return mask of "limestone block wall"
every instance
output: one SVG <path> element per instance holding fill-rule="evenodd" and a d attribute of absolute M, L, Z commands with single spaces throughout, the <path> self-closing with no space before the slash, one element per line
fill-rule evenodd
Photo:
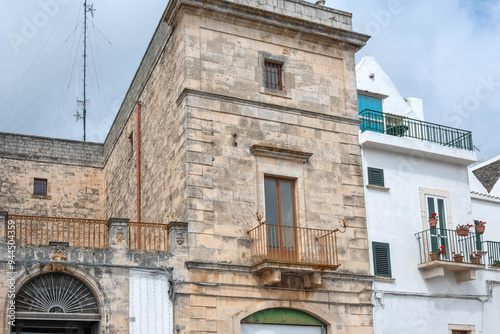
<path fill-rule="evenodd" d="M 176 287 L 177 295 L 175 313 L 175 322 L 187 333 L 216 333 L 221 334 L 240 333 L 241 320 L 255 312 L 270 308 L 288 308 L 297 309 L 312 314 L 328 325 L 327 334 L 366 334 L 373 333 L 372 321 L 371 284 L 370 280 L 357 277 L 334 275 L 326 276 L 322 286 L 314 290 L 299 290 L 260 286 L 260 282 L 257 276 L 244 271 L 193 270 L 190 282 L 180 282 Z"/>
<path fill-rule="evenodd" d="M 104 192 L 102 167 L 103 159 L 103 144 L 87 143 L 76 141 L 14 134 L 0 133 L 0 209 L 11 214 L 78 218 L 105 219 L 103 209 Z M 34 186 L 34 178 L 47 179 L 47 197 L 42 198 L 33 196 Z"/>
<path fill-rule="evenodd" d="M 104 195 L 103 174 L 100 168 L 34 161 L 0 158 L 0 207 L 10 214 L 91 219 L 104 219 L 103 202 Z M 47 198 L 33 196 L 34 186 L 34 178 L 47 179 Z"/>
<path fill-rule="evenodd" d="M 184 43 L 181 32 L 177 31 L 168 37 L 168 42 L 153 70 L 143 91 L 138 100 L 141 102 L 140 114 L 141 198 L 142 222 L 165 223 L 172 220 L 185 221 L 185 211 L 183 195 L 185 178 L 185 147 L 184 130 L 185 116 L 177 111 L 176 99 L 178 95 L 178 89 L 184 78 L 183 69 L 184 59 L 183 55 Z M 136 159 L 137 155 L 136 148 L 137 133 L 136 128 L 136 113 L 134 110 L 130 115 L 110 154 L 108 161 L 104 168 L 106 189 L 105 213 L 109 216 L 130 218 L 135 221 L 137 216 L 136 196 L 137 174 Z M 130 146 L 130 136 L 133 136 L 133 147 Z"/>
<path fill-rule="evenodd" d="M 227 95 L 240 98 L 332 115 L 336 115 L 355 119 L 356 94 L 353 51 L 342 48 L 330 39 L 326 41 L 320 37 L 314 38 L 306 36 L 300 32 L 289 30 L 278 30 L 272 26 L 251 21 L 239 20 L 235 23 L 216 12 L 208 19 L 207 12 L 196 12 L 191 15 L 185 14 L 177 27 L 185 22 L 183 29 L 186 35 L 186 58 L 187 74 L 186 88 Z M 262 57 L 272 57 L 284 63 L 284 98 L 280 98 L 275 94 L 268 93 L 263 87 Z"/>
<path fill-rule="evenodd" d="M 263 179 L 266 174 L 288 177 L 296 180 L 296 217 L 298 227 L 333 229 L 339 227 L 338 220 L 345 220 L 351 225 L 346 233 L 338 236 L 342 270 L 364 273 L 369 271 L 360 152 L 358 137 L 359 126 L 356 105 L 356 93 L 353 52 L 320 39 L 314 40 L 291 31 L 277 31 L 271 27 L 240 19 L 236 23 L 216 13 L 186 10 L 175 29 L 184 30 L 186 50 L 186 70 L 185 93 L 180 97 L 185 106 L 187 134 L 188 170 L 188 220 L 190 224 L 190 258 L 216 262 L 249 264 L 248 230 L 257 225 L 255 214 L 264 211 Z M 263 90 L 260 78 L 261 56 L 276 55 L 284 61 L 288 84 L 285 96 Z M 305 164 L 277 159 L 263 159 L 252 154 L 250 148 L 254 145 L 272 146 L 312 153 L 310 161 Z"/>
<path fill-rule="evenodd" d="M 187 97 L 188 129 L 189 133 L 188 150 L 195 159 L 188 162 L 189 177 L 201 182 L 188 184 L 188 214 L 190 225 L 190 256 L 192 260 L 202 259 L 213 262 L 226 262 L 240 264 L 249 264 L 248 230 L 258 225 L 254 214 L 265 212 L 263 183 L 265 175 L 275 175 L 296 179 L 296 189 L 295 193 L 297 226 L 332 230 L 339 227 L 338 221 L 344 220 L 350 224 L 346 232 L 338 235 L 341 270 L 363 273 L 369 272 L 363 192 L 361 177 L 360 150 L 357 141 L 357 125 L 320 118 L 315 115 L 302 115 L 276 109 L 272 106 L 259 104 L 252 106 L 230 99 L 213 98 L 192 94 Z M 313 153 L 308 163 L 292 162 L 275 158 L 256 157 L 249 149 L 254 145 L 283 147 Z M 303 124 L 315 124 L 314 128 Z"/>

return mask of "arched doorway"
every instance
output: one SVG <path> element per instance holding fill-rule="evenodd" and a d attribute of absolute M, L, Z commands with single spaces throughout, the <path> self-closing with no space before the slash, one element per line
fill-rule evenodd
<path fill-rule="evenodd" d="M 16 326 L 11 328 L 11 334 L 49 334 L 65 333 L 86 334 L 96 334 L 100 332 L 99 326 L 100 320 L 100 308 L 97 299 L 92 291 L 87 285 L 77 278 L 64 273 L 54 272 L 40 275 L 30 280 L 20 288 L 15 300 L 16 308 Z"/>
<path fill-rule="evenodd" d="M 298 310 L 282 308 L 273 308 L 256 312 L 245 318 L 241 322 L 241 334 L 326 334 L 326 324 L 309 314 Z"/>

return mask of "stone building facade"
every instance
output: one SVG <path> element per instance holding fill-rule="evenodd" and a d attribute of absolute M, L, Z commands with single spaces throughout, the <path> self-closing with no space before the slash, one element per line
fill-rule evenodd
<path fill-rule="evenodd" d="M 48 275 L 75 277 L 92 291 L 100 312 L 91 316 L 75 315 L 82 333 L 252 333 L 269 326 L 292 333 L 296 324 L 315 333 L 372 333 L 371 285 L 360 150 L 354 53 L 364 45 L 368 37 L 352 31 L 351 14 L 300 0 L 249 1 L 245 0 L 170 0 L 104 145 L 7 134 L 0 134 L 1 202 L 4 235 L 14 220 L 18 233 L 25 233 L 16 252 L 16 291 L 26 290 L 30 281 Z M 107 220 L 104 243 L 95 244 L 96 227 L 88 228 L 64 220 L 61 234 L 50 221 L 34 225 L 20 215 Z M 9 283 L 2 279 L 0 305 L 6 305 L 1 323 L 8 334 Z M 62 237 L 67 244 L 45 244 L 43 229 Z M 44 196 L 32 194 L 34 180 L 46 180 L 47 192 Z M 44 321 L 26 310 L 21 321 Z M 5 258 L 1 265 L 6 278 L 10 269 Z M 81 229 L 89 236 L 75 237 Z M 70 311 L 62 317 L 53 319 L 71 319 Z"/>

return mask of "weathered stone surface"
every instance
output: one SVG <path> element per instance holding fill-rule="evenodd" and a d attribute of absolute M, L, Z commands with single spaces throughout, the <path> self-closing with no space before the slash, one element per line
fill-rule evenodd
<path fill-rule="evenodd" d="M 214 1 L 176 0 L 170 3 L 164 19 L 175 28 L 161 22 L 104 144 L 72 143 L 42 138 L 30 147 L 18 148 L 27 138 L 0 134 L 6 146 L 0 150 L 0 209 L 10 213 L 81 218 L 121 218 L 126 220 L 168 224 L 170 252 L 150 252 L 130 250 L 121 241 L 116 225 L 111 224 L 109 249 L 68 248 L 69 269 L 83 271 L 101 284 L 108 297 L 103 333 L 128 333 L 127 267 L 172 268 L 175 285 L 175 323 L 185 333 L 238 333 L 241 319 L 259 310 L 276 307 L 295 308 L 316 315 L 334 328 L 341 325 L 344 333 L 363 333 L 372 331 L 371 279 L 369 268 L 360 150 L 357 138 L 359 127 L 356 99 L 354 53 L 367 38 L 352 32 L 350 14 L 298 0 L 251 1 L 247 0 Z M 294 180 L 295 218 L 298 227 L 332 230 L 338 229 L 340 220 L 350 224 L 344 234 L 337 233 L 339 268 L 335 274 L 275 268 L 263 277 L 252 270 L 248 231 L 257 226 L 256 213 L 265 213 L 264 176 L 279 176 Z M 286 92 L 280 95 L 262 87 L 261 55 L 286 60 Z M 42 271 L 50 258 L 49 246 L 28 246 L 18 253 L 20 263 L 41 262 Z M 33 177 L 48 178 L 50 199 L 30 198 Z M 288 154 L 253 154 L 252 147 L 271 147 Z M 5 306 L 6 284 L 2 283 L 0 304 Z M 139 175 L 140 217 L 137 208 Z M 72 152 L 81 146 L 86 154 Z M 136 164 L 140 149 L 140 166 Z M 134 107 L 140 100 L 140 111 Z"/>

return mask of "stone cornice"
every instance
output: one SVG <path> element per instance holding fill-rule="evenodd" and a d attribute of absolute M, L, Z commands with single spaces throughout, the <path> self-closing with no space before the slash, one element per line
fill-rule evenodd
<path fill-rule="evenodd" d="M 222 101 L 255 107 L 264 109 L 281 111 L 281 112 L 293 114 L 308 117 L 316 118 L 328 121 L 336 122 L 359 126 L 362 122 L 358 119 L 353 119 L 345 117 L 326 114 L 295 108 L 286 107 L 276 104 L 272 104 L 234 97 L 196 90 L 190 89 L 184 89 L 177 99 L 176 103 L 178 107 L 188 96 L 193 96 Z"/>
<path fill-rule="evenodd" d="M 99 143 L 62 139 L 0 132 L 0 158 L 29 161 L 69 165 L 102 168 L 104 160 L 104 145 Z"/>
<path fill-rule="evenodd" d="M 250 20 L 287 29 L 293 29 L 312 34 L 324 36 L 337 40 L 348 46 L 356 51 L 362 48 L 371 36 L 358 33 L 352 31 L 351 14 L 344 12 L 331 9 L 327 7 L 315 5 L 304 1 L 290 0 L 286 0 L 286 2 L 292 2 L 295 6 L 299 6 L 305 12 L 291 12 L 290 10 L 272 11 L 270 6 L 261 5 L 259 9 L 256 3 L 255 6 L 245 6 L 246 0 L 213 0 L 209 1 L 203 0 L 171 0 L 163 17 L 163 21 L 172 27 L 178 23 L 179 13 L 186 7 L 211 10 L 238 17 L 243 17 Z M 314 22 L 313 17 L 305 13 L 307 9 L 316 13 L 323 13 L 329 17 L 329 22 L 321 18 Z"/>
<path fill-rule="evenodd" d="M 230 271 L 244 272 L 249 273 L 253 272 L 253 267 L 249 265 L 239 265 L 224 263 L 203 262 L 193 261 L 186 261 L 185 264 L 186 268 L 190 270 L 194 269 L 205 270 Z M 338 271 L 334 272 L 330 271 L 323 274 L 324 278 L 333 279 L 342 279 L 371 282 L 374 281 L 375 277 L 374 275 L 361 273 L 347 272 L 342 272 Z"/>
<path fill-rule="evenodd" d="M 265 146 L 258 145 L 254 145 L 249 149 L 254 155 L 258 156 L 271 157 L 280 159 L 284 159 L 291 160 L 303 163 L 308 163 L 309 159 L 314 153 L 308 153 L 284 148 Z"/>

